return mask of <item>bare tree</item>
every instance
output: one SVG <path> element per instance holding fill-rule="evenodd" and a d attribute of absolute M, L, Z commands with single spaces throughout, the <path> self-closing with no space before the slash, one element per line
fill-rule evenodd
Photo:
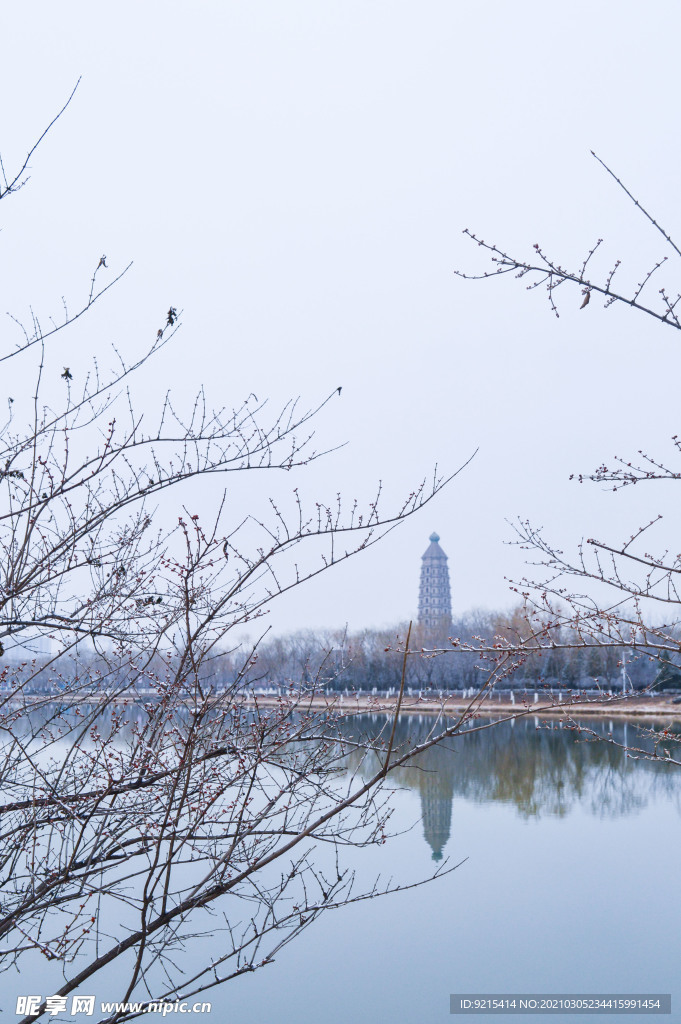
<path fill-rule="evenodd" d="M 629 652 L 629 656 L 661 659 L 678 658 L 681 648 L 679 621 L 681 557 L 668 551 L 651 552 L 651 535 L 662 517 L 657 511 L 623 540 L 587 538 L 570 557 L 527 520 L 516 522 L 517 543 L 530 555 L 532 570 L 514 589 L 526 602 L 525 624 L 496 638 L 496 645 L 484 640 L 480 646 L 492 657 L 495 648 L 525 656 L 560 648 L 607 649 Z M 612 258 L 596 270 L 604 251 L 603 238 L 590 247 L 580 265 L 570 269 L 535 242 L 530 258 L 521 258 L 465 229 L 465 233 L 492 263 L 478 273 L 456 272 L 464 279 L 486 280 L 510 274 L 524 282 L 527 290 L 544 289 L 551 311 L 559 317 L 559 298 L 577 289 L 580 294 L 572 299 L 583 309 L 600 299 L 606 309 L 614 304 L 624 305 L 676 330 L 681 330 L 678 310 L 681 294 L 674 285 L 670 261 L 681 255 L 681 250 L 671 235 L 600 158 L 592 154 L 662 241 L 665 250 L 651 267 L 636 270 L 637 283 L 630 288 L 617 288 L 623 265 L 622 260 Z M 676 435 L 672 439 L 672 461 L 639 450 L 632 458 L 618 458 L 577 479 L 610 484 L 613 491 L 632 485 L 681 481 L 681 469 L 675 463 L 681 453 L 681 443 Z M 675 760 L 668 746 L 665 755 L 656 743 L 652 756 Z M 619 664 L 626 680 L 626 664 Z M 536 627 L 543 622 L 544 633 Z"/>
<path fill-rule="evenodd" d="M 230 630 L 257 617 L 269 602 L 371 545 L 434 497 L 448 481 L 435 474 L 392 511 L 382 511 L 378 496 L 366 506 L 317 503 L 308 511 L 296 491 L 259 512 L 233 511 L 221 486 L 211 514 L 195 510 L 212 492 L 198 486 L 227 474 L 299 469 L 324 454 L 313 446 L 313 420 L 334 395 L 307 411 L 295 400 L 272 416 L 254 394 L 234 409 L 213 409 L 202 390 L 185 410 L 166 394 L 155 416 L 135 405 L 132 384 L 140 368 L 161 357 L 180 326 L 180 312 L 170 303 L 149 346 L 131 362 L 114 350 L 111 369 L 54 368 L 60 334 L 101 302 L 122 275 L 98 258 L 81 307 L 44 327 L 37 316 L 9 322 L 16 335 L 0 354 L 12 392 L 1 433 L 0 634 L 4 658 L 0 675 L 0 837 L 2 965 L 6 968 L 31 963 L 43 989 L 39 1004 L 26 1009 L 26 1021 L 65 1009 L 71 995 L 91 991 L 103 975 L 114 1001 L 188 998 L 265 963 L 323 911 L 391 888 L 377 884 L 357 893 L 342 854 L 346 846 L 384 841 L 389 810 L 383 784 L 414 750 L 396 750 L 394 718 L 380 735 L 351 743 L 379 760 L 367 777 L 346 769 L 348 748 L 333 708 L 317 709 L 310 699 L 315 686 L 293 688 L 267 711 L 244 703 L 241 683 L 255 653 L 231 654 L 232 677 L 225 679 Z M 182 949 L 212 936 L 200 969 L 187 974 L 182 965 Z M 15 175 L 3 174 L 0 198 L 10 198 L 25 182 L 34 147 Z M 129 1019 L 144 1011 L 132 1006 L 103 1013 L 108 1021 Z M 439 722 L 421 748 L 461 727 Z M 317 561 L 299 560 L 301 545 L 316 545 Z M 30 395 L 22 396 L 21 381 L 32 375 Z"/>

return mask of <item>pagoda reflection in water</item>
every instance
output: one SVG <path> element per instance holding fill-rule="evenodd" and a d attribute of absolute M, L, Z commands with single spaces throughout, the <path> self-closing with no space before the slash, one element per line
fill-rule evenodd
<path fill-rule="evenodd" d="M 454 780 L 451 772 L 444 772 L 440 770 L 425 770 L 420 773 L 418 785 L 421 802 L 421 812 L 424 836 L 432 851 L 432 859 L 439 862 L 443 856 L 443 850 L 451 835 L 452 806 L 454 794 Z"/>
<path fill-rule="evenodd" d="M 452 811 L 454 797 L 478 804 L 494 801 L 513 807 L 522 818 L 565 817 L 576 810 L 601 817 L 614 818 L 636 812 L 663 795 L 679 805 L 677 772 L 674 765 L 627 757 L 626 721 L 590 720 L 588 724 L 592 742 L 579 742 L 581 736 L 558 720 L 542 721 L 538 716 L 528 715 L 517 720 L 482 729 L 476 721 L 473 728 L 428 749 L 394 772 L 395 782 L 420 796 L 423 836 L 436 863 L 443 859 L 452 833 Z M 395 738 L 395 750 L 426 742 L 435 722 L 429 715 L 404 715 L 399 718 Z M 386 724 L 379 716 L 359 716 L 343 722 L 344 735 L 368 736 Z M 649 742 L 639 733 L 636 741 L 642 746 Z M 681 722 L 674 722 L 673 731 L 681 733 Z M 593 734 L 602 736 L 604 742 L 593 742 Z"/>

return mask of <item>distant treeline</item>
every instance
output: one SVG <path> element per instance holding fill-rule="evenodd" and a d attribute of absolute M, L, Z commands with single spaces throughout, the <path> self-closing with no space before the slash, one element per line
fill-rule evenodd
<path fill-rule="evenodd" d="M 407 637 L 407 622 L 388 629 L 357 632 L 305 630 L 269 639 L 213 656 L 201 666 L 201 679 L 210 689 L 314 686 L 332 691 L 387 691 L 400 686 L 403 659 L 399 649 Z M 498 688 L 531 689 L 547 686 L 578 689 L 621 688 L 624 668 L 628 687 L 645 688 L 655 682 L 656 689 L 681 689 L 681 655 L 670 660 L 665 653 L 660 657 L 654 650 L 607 647 L 584 642 L 566 627 L 559 627 L 542 636 L 543 652 L 510 659 L 496 683 Z M 413 626 L 409 649 L 424 652 L 407 658 L 406 685 L 413 691 L 461 690 L 481 687 L 494 667 L 494 659 L 461 648 L 513 641 L 528 634 L 522 611 L 506 614 L 478 611 L 462 617 L 441 631 Z M 39 659 L 1 672 L 0 689 L 23 688 L 25 692 L 106 691 L 129 687 L 141 691 L 157 689 L 176 677 L 177 668 L 170 657 L 123 654 L 96 654 L 80 651 L 77 658 L 63 656 L 48 663 Z M 438 648 L 449 651 L 443 654 L 429 653 Z"/>
<path fill-rule="evenodd" d="M 257 685 L 315 684 L 333 690 L 386 690 L 400 686 L 402 658 L 395 648 L 406 639 L 408 624 L 403 623 L 393 629 L 369 630 L 358 633 L 303 631 L 265 641 L 257 648 L 255 661 L 246 674 L 246 680 Z M 665 664 L 653 650 L 634 652 L 615 647 L 585 646 L 574 633 L 564 627 L 550 631 L 550 638 L 557 646 L 514 662 L 515 666 L 498 684 L 506 688 L 527 689 L 547 685 L 582 689 L 597 686 L 616 689 L 622 686 L 623 660 L 628 687 L 643 688 L 650 686 L 664 668 L 656 689 L 681 688 L 681 672 L 672 664 Z M 509 615 L 480 611 L 466 615 L 441 632 L 418 626 L 412 628 L 410 648 L 425 651 L 421 656 L 410 656 L 407 661 L 406 684 L 414 690 L 458 690 L 481 686 L 493 667 L 492 661 L 453 646 L 451 638 L 478 647 L 481 638 L 493 643 L 493 638 L 507 636 L 511 641 L 519 634 L 519 612 Z M 450 653 L 433 655 L 427 653 L 434 648 L 448 648 Z"/>

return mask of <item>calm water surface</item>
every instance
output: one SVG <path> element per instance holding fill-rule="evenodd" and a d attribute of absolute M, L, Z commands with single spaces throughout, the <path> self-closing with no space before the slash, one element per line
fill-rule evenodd
<path fill-rule="evenodd" d="M 276 963 L 207 993 L 214 1010 L 201 1021 L 240 1024 L 375 1024 L 427 1024 L 457 1020 L 573 1021 L 652 1020 L 650 1016 L 490 1017 L 450 1017 L 448 996 L 453 992 L 522 993 L 672 992 L 673 1014 L 661 1019 L 681 1022 L 681 769 L 630 758 L 614 744 L 587 741 L 566 729 L 531 718 L 462 736 L 428 752 L 415 766 L 400 771 L 395 780 L 393 829 L 402 833 L 382 848 L 348 851 L 361 885 L 379 874 L 403 886 L 428 876 L 436 867 L 465 861 L 455 872 L 419 888 L 330 912 L 277 955 Z M 635 724 L 602 720 L 588 725 L 634 747 L 639 741 Z M 13 1021 L 15 991 L 31 991 L 32 978 L 3 976 L 5 1018 Z M 400 720 L 398 741 L 424 739 L 434 720 L 411 716 Z M 183 948 L 180 958 L 188 973 L 222 941 L 218 930 L 208 946 Z M 378 719 L 366 716 L 345 723 L 349 734 L 378 729 Z"/>
<path fill-rule="evenodd" d="M 276 964 L 212 992 L 213 1004 L 219 1020 L 256 1024 L 272 1021 L 299 1024 L 393 1021 L 401 1024 L 480 1019 L 449 1016 L 449 992 L 582 993 L 656 991 L 672 993 L 672 1020 L 681 1022 L 681 771 L 629 757 L 610 743 L 577 741 L 574 733 L 554 725 L 541 729 L 534 718 L 462 737 L 428 753 L 415 768 L 400 772 L 394 826 L 409 830 L 380 849 L 355 852 L 354 861 L 363 879 L 379 870 L 403 884 L 424 876 L 439 863 L 465 861 L 455 872 L 427 886 L 328 914 L 279 955 Z M 589 725 L 633 746 L 638 742 L 636 725 L 604 722 Z M 524 1015 L 494 1019 L 600 1021 L 621 1019 L 613 1016 L 532 1017 Z M 424 737 L 431 719 L 402 720 L 401 733 Z M 652 1020 L 638 1014 L 621 1020 Z"/>

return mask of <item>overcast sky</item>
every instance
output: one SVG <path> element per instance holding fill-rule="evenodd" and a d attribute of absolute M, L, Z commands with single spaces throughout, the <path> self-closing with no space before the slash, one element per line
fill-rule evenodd
<path fill-rule="evenodd" d="M 252 390 L 275 407 L 293 395 L 312 407 L 342 384 L 342 397 L 326 406 L 317 426 L 320 445 L 348 445 L 294 478 L 278 473 L 265 481 L 272 496 L 286 502 L 296 482 L 311 496 L 371 499 L 377 480 L 384 481 L 387 510 L 434 468 L 451 473 L 478 448 L 476 458 L 431 505 L 374 548 L 271 608 L 274 629 L 392 624 L 416 613 L 419 560 L 434 529 L 449 557 L 454 611 L 511 604 L 506 579 L 524 571 L 507 521 L 527 516 L 568 551 L 583 534 L 618 540 L 663 507 L 664 496 L 638 489 L 613 495 L 567 478 L 645 446 L 665 454 L 678 427 L 678 334 L 628 311 L 594 301 L 582 311 L 579 289 L 561 289 L 561 318 L 553 317 L 542 291 L 526 292 L 523 281 L 464 282 L 452 272 L 480 267 L 480 253 L 461 233 L 467 227 L 522 256 L 538 241 L 562 263 L 577 266 L 597 238 L 604 237 L 602 269 L 620 257 L 622 286 L 634 284 L 666 248 L 589 153 L 594 148 L 677 238 L 681 238 L 678 177 L 679 5 L 675 2 L 462 2 L 458 0 L 311 0 L 79 3 L 28 2 L 5 6 L 0 44 L 0 151 L 7 167 L 15 166 L 82 76 L 73 104 L 31 162 L 31 184 L 2 209 L 0 309 L 22 317 L 30 304 L 45 317 L 86 294 L 92 269 L 103 252 L 114 270 L 134 260 L 131 272 L 85 327 L 66 340 L 58 358 L 79 372 L 93 352 L 104 353 L 113 341 L 132 353 L 152 339 L 170 304 L 184 310 L 182 330 L 148 385 L 149 405 L 169 386 L 183 396 L 204 382 L 216 404 L 240 403 Z M 262 480 L 242 483 L 230 493 L 234 520 L 259 509 L 267 490 Z"/>

